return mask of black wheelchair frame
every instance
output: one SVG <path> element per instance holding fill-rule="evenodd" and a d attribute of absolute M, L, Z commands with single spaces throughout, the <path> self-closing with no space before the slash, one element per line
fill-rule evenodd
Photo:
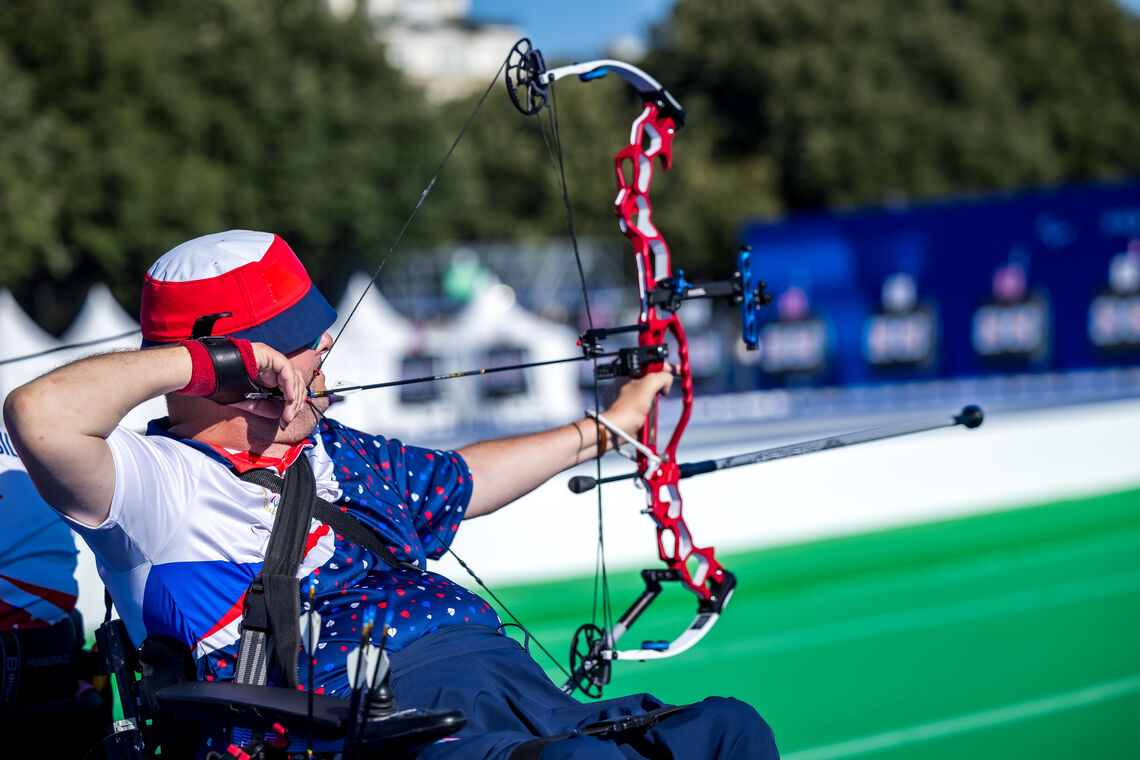
<path fill-rule="evenodd" d="M 137 649 L 132 646 L 124 624 L 118 619 L 102 624 L 96 632 L 96 641 L 121 704 L 122 718 L 113 723 L 114 734 L 106 742 L 108 760 L 179 760 L 197 757 L 203 730 L 210 726 L 249 729 L 254 738 L 243 747 L 234 747 L 229 757 L 257 760 L 289 757 L 281 737 L 293 736 L 344 742 L 343 757 L 398 759 L 413 757 L 423 747 L 464 727 L 467 718 L 458 710 L 400 709 L 389 703 L 362 715 L 350 699 L 319 694 L 311 695 L 283 687 L 197 681 L 193 658 L 185 645 L 171 639 L 149 638 Z M 266 741 L 265 734 L 276 736 L 276 741 Z"/>

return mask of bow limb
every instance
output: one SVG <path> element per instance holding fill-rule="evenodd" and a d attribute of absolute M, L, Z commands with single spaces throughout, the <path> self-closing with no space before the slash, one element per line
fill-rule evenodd
<path fill-rule="evenodd" d="M 602 684 L 608 683 L 610 659 L 656 659 L 673 656 L 693 646 L 714 625 L 735 584 L 735 578 L 717 561 L 713 548 L 695 546 L 683 515 L 677 448 L 689 421 L 693 404 L 693 386 L 686 335 L 677 312 L 683 301 L 695 298 L 724 298 L 740 306 L 743 320 L 770 300 L 762 282 L 753 282 L 744 251 L 738 261 L 738 272 L 729 280 L 697 287 L 685 280 L 682 272 L 672 273 L 669 247 L 653 221 L 649 194 L 656 162 L 666 169 L 671 166 L 673 138 L 686 117 L 678 101 L 653 77 L 631 64 L 606 58 L 547 70 L 540 52 L 525 39 L 518 42 L 508 59 L 506 78 L 508 92 L 516 107 L 524 114 L 536 114 L 548 104 L 549 88 L 559 79 L 575 75 L 584 82 L 614 73 L 635 87 L 645 106 L 633 123 L 628 144 L 621 148 L 614 160 L 618 193 L 613 206 L 621 231 L 633 244 L 641 309 L 636 325 L 595 328 L 592 323 L 579 342 L 588 358 L 601 356 L 598 341 L 614 334 L 637 332 L 638 346 L 619 349 L 616 362 L 596 366 L 595 380 L 622 376 L 641 377 L 665 367 L 669 341 L 676 346 L 682 412 L 666 442 L 660 441 L 656 398 L 638 436 L 636 478 L 646 492 L 647 512 L 656 523 L 658 552 L 667 569 L 643 570 L 646 591 L 610 626 L 603 552 L 600 557 L 604 614 L 608 630 L 590 622 L 579 629 L 571 649 L 571 677 L 563 688 L 567 693 L 580 688 L 589 696 L 600 696 Z M 662 590 L 662 582 L 678 582 L 697 597 L 698 611 L 695 621 L 672 642 L 647 642 L 635 650 L 616 650 L 617 643 Z M 579 476 L 571 480 L 571 489 L 578 493 L 615 478 L 601 478 L 600 465 L 596 477 Z M 755 330 L 745 329 L 746 339 Z M 598 422 L 610 427 L 601 416 Z"/>
<path fill-rule="evenodd" d="M 657 660 L 678 655 L 698 643 L 714 626 L 735 585 L 735 577 L 720 564 L 712 547 L 696 547 L 683 514 L 677 449 L 691 416 L 694 394 L 687 339 L 677 311 L 682 300 L 689 296 L 689 283 L 673 276 L 669 246 L 655 224 L 649 194 L 657 161 L 665 170 L 671 166 L 673 139 L 684 118 L 679 105 L 657 82 L 635 68 L 606 61 L 566 67 L 558 73 L 580 75 L 614 68 L 637 88 L 646 105 L 633 123 L 628 144 L 615 155 L 614 164 L 618 191 L 613 205 L 620 229 L 632 245 L 636 263 L 640 305 L 638 321 L 638 360 L 627 367 L 628 374 L 639 376 L 663 369 L 670 341 L 675 347 L 681 397 L 681 413 L 666 442 L 659 435 L 658 399 L 654 399 L 637 439 L 638 480 L 646 492 L 647 512 L 656 524 L 658 552 L 667 569 L 643 570 L 645 590 L 607 631 L 591 623 L 580 628 L 570 655 L 574 675 L 563 688 L 568 692 L 580 687 L 588 696 L 600 696 L 602 686 L 609 681 L 609 662 L 616 659 Z M 646 642 L 634 649 L 618 649 L 618 643 L 661 592 L 665 582 L 677 582 L 698 597 L 698 610 L 693 622 L 672 641 Z M 590 330 L 601 336 L 627 329 Z M 547 71 L 545 81 L 557 79 Z"/>

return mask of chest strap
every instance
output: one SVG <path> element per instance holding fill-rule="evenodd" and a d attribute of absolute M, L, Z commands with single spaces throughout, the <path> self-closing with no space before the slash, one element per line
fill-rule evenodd
<path fill-rule="evenodd" d="M 275 660 L 281 677 L 289 688 L 297 687 L 297 654 L 300 644 L 300 596 L 296 574 L 302 561 L 312 519 L 316 519 L 375 555 L 388 566 L 420 570 L 415 565 L 398 560 L 376 531 L 318 496 L 311 464 L 306 456 L 302 456 L 286 470 L 284 479 L 263 468 L 238 475 L 242 480 L 256 484 L 280 494 L 280 500 L 260 573 L 247 590 L 234 680 L 238 683 L 260 685 L 266 683 L 271 660 Z"/>
<path fill-rule="evenodd" d="M 355 544 L 373 553 L 379 561 L 392 568 L 401 568 L 420 571 L 419 567 L 414 564 L 397 559 L 383 537 L 372 527 L 353 517 L 351 513 L 317 496 L 314 487 L 312 497 L 313 502 L 311 516 L 329 527 Z M 238 475 L 242 480 L 256 484 L 276 493 L 281 493 L 285 481 L 271 470 L 257 469 Z M 303 455 L 300 459 L 306 459 Z"/>
<path fill-rule="evenodd" d="M 299 623 L 300 597 L 296 573 L 304 552 L 312 517 L 316 481 L 307 457 L 302 456 L 285 472 L 280 500 L 260 573 L 249 586 L 245 595 L 241 634 L 234 679 L 238 683 L 260 685 L 266 684 L 270 662 L 270 651 L 287 686 L 297 688 L 297 653 L 300 641 Z"/>

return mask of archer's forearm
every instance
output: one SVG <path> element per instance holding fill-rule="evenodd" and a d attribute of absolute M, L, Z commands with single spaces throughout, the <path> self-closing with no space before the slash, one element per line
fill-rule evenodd
<path fill-rule="evenodd" d="M 188 383 L 193 369 L 188 350 L 179 347 L 102 354 L 65 365 L 12 391 L 4 402 L 4 421 L 26 468 L 44 499 L 56 508 L 87 524 L 99 524 L 106 516 L 114 486 L 114 465 L 106 439 L 129 411 L 142 402 L 180 388 Z"/>
<path fill-rule="evenodd" d="M 591 419 L 583 419 L 555 429 L 533 434 L 476 443 L 458 450 L 472 472 L 473 492 L 465 517 L 470 518 L 493 512 L 538 487 L 557 474 L 597 455 L 598 436 L 596 422 Z"/>
<path fill-rule="evenodd" d="M 48 428 L 58 429 L 61 435 L 78 435 L 105 438 L 131 409 L 148 400 L 183 387 L 189 382 L 192 370 L 189 352 L 184 347 L 176 347 L 107 353 L 75 361 L 27 383 L 14 390 L 5 401 L 5 420 L 18 431 L 34 430 L 38 436 L 46 434 Z"/>

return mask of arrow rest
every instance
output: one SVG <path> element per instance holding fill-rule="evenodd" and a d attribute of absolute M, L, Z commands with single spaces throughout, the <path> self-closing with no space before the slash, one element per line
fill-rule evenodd
<path fill-rule="evenodd" d="M 598 364 L 595 372 L 597 380 L 607 380 L 619 377 L 641 377 L 648 373 L 652 367 L 663 364 L 668 356 L 668 347 L 664 344 L 619 348 L 618 353 L 618 358 L 607 364 Z"/>

